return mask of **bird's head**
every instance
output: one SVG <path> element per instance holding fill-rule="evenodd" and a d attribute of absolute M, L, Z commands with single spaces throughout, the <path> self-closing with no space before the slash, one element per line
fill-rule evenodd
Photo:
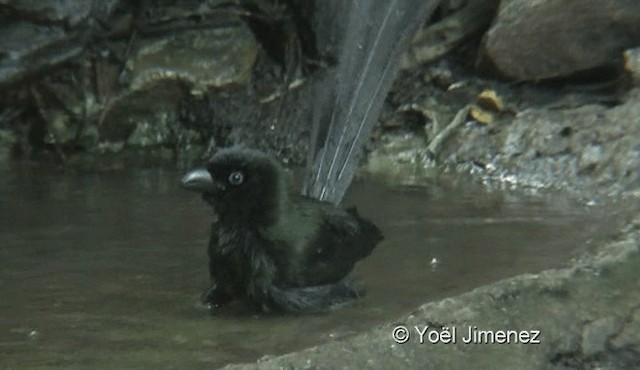
<path fill-rule="evenodd" d="M 262 152 L 240 147 L 232 147 L 219 150 L 210 158 L 206 167 L 194 169 L 185 174 L 181 181 L 184 188 L 202 193 L 204 200 L 213 206 L 222 223 L 246 226 L 267 226 L 276 222 L 281 206 L 287 195 L 287 187 L 283 169 L 274 159 Z"/>

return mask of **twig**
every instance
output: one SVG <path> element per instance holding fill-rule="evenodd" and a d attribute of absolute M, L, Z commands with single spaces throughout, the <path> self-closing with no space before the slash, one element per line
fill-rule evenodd
<path fill-rule="evenodd" d="M 466 120 L 469 110 L 470 106 L 468 105 L 458 111 L 453 119 L 443 130 L 439 132 L 429 144 L 427 149 L 430 154 L 435 157 L 444 141 L 450 137 L 456 129 L 462 125 Z"/>
<path fill-rule="evenodd" d="M 286 90 L 294 90 L 298 88 L 303 85 L 307 81 L 303 78 L 298 78 L 290 83 L 285 89 L 279 89 L 274 92 L 266 97 L 260 99 L 258 103 L 265 104 L 270 103 L 274 101 L 283 97 Z"/>

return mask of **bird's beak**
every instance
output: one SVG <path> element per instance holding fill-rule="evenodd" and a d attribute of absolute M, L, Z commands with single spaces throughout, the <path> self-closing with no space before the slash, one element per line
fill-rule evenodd
<path fill-rule="evenodd" d="M 198 168 L 190 171 L 183 176 L 181 180 L 181 185 L 186 189 L 194 191 L 203 193 L 212 192 L 216 190 L 217 188 L 210 173 L 204 168 Z"/>

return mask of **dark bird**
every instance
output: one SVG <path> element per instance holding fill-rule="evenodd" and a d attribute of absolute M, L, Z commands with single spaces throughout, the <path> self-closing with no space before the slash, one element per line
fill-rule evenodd
<path fill-rule="evenodd" d="M 262 152 L 238 147 L 233 147 L 220 150 L 211 157 L 206 167 L 189 171 L 181 181 L 185 188 L 201 192 L 205 201 L 213 206 L 219 220 L 213 223 L 209 248 L 211 286 L 203 295 L 203 302 L 215 308 L 238 298 L 259 311 L 280 311 L 299 312 L 322 311 L 360 295 L 348 276 L 357 261 L 369 255 L 383 236 L 373 223 L 360 217 L 354 208 L 346 210 L 290 191 L 287 174 L 278 162 Z"/>
<path fill-rule="evenodd" d="M 322 19 L 339 23 L 343 20 L 347 22 L 331 28 L 345 31 L 342 38 L 338 65 L 326 74 L 318 86 L 313 107 L 310 147 L 302 196 L 291 191 L 284 171 L 276 161 L 261 152 L 236 147 L 221 150 L 211 157 L 206 168 L 193 170 L 184 176 L 182 183 L 186 188 L 199 191 L 217 213 L 218 221 L 213 224 L 209 251 L 212 285 L 203 296 L 203 301 L 213 306 L 222 305 L 234 299 L 240 299 L 262 311 L 277 310 L 298 312 L 321 311 L 360 295 L 348 276 L 356 262 L 370 254 L 383 235 L 375 225 L 359 216 L 355 208 L 345 210 L 337 206 L 349 186 L 365 141 L 378 117 L 385 97 L 391 86 L 401 52 L 405 49 L 413 33 L 439 2 L 434 0 L 354 0 L 347 2 L 338 0 L 317 3 L 328 12 Z"/>

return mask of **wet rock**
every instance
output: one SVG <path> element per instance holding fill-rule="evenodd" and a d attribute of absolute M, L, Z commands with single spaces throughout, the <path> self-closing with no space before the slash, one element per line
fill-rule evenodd
<path fill-rule="evenodd" d="M 489 163 L 496 168 L 495 174 L 506 172 L 518 175 L 517 180 L 521 185 L 542 186 L 552 186 L 577 189 L 588 189 L 609 194 L 634 191 L 640 183 L 640 152 L 637 145 L 640 140 L 640 128 L 637 124 L 640 113 L 640 88 L 629 93 L 624 103 L 611 108 L 601 105 L 591 104 L 576 108 L 553 109 L 549 108 L 533 108 L 517 113 L 511 122 L 498 122 L 489 129 L 471 126 L 458 131 L 443 148 L 440 159 L 453 164 L 466 163 Z"/>
<path fill-rule="evenodd" d="M 108 142 L 127 142 L 132 145 L 141 146 L 157 145 L 165 142 L 170 135 L 170 121 L 175 120 L 175 113 L 185 92 L 184 88 L 175 81 L 168 80 L 150 84 L 136 91 L 129 92 L 114 100 L 105 111 L 104 117 L 99 124 L 100 140 Z"/>
<path fill-rule="evenodd" d="M 50 21 L 56 22 L 67 21 L 71 25 L 77 24 L 81 20 L 88 16 L 92 6 L 92 2 L 77 0 L 65 0 L 48 2 L 33 0 L 17 0 L 8 5 L 16 12 L 25 15 L 33 15 L 39 18 L 43 18 Z"/>
<path fill-rule="evenodd" d="M 514 0 L 502 2 L 494 24 L 485 36 L 481 59 L 491 64 L 503 75 L 509 78 L 519 80 L 538 80 L 570 75 L 574 73 L 599 67 L 608 67 L 620 65 L 623 49 L 640 44 L 640 1 L 608 1 L 590 0 L 574 1 L 552 0 Z"/>
<path fill-rule="evenodd" d="M 607 318 L 602 318 L 588 324 L 583 329 L 581 346 L 583 354 L 588 357 L 604 351 L 606 350 L 607 343 L 610 337 L 619 332 L 621 326 L 620 321 L 613 317 L 605 317 Z"/>
<path fill-rule="evenodd" d="M 246 85 L 250 78 L 257 55 L 258 46 L 249 29 L 239 22 L 237 25 L 206 30 L 193 30 L 178 32 L 168 37 L 156 40 L 142 46 L 138 51 L 127 63 L 130 70 L 132 79 L 131 88 L 135 90 L 150 82 L 166 79 L 175 80 L 181 80 L 188 84 L 194 94 L 201 94 L 209 88 L 231 85 Z"/>
<path fill-rule="evenodd" d="M 54 26 L 46 26 L 36 25 L 25 22 L 17 22 L 13 23 L 5 22 L 0 22 L 0 58 L 0 85 L 7 84 L 16 81 L 34 67 L 25 61 L 28 57 L 50 46 L 60 42 L 65 39 L 66 35 L 62 28 Z"/>
<path fill-rule="evenodd" d="M 424 169 L 428 168 L 431 161 L 427 148 L 425 136 L 409 134 L 386 134 L 377 144 L 376 149 L 369 154 L 366 163 L 360 169 L 389 181 L 397 181 L 401 179 L 402 184 L 417 184 L 424 180 L 424 178 L 435 174 L 436 170 L 431 173 L 424 173 L 424 171 L 416 171 L 416 169 Z"/>
<path fill-rule="evenodd" d="M 89 16 L 92 10 L 101 15 L 109 12 L 117 4 L 118 0 L 101 0 L 95 1 L 73 0 L 44 1 L 32 0 L 14 0 L 7 3 L 10 10 L 22 17 L 34 18 L 43 21 L 54 22 L 59 23 L 63 22 L 70 26 L 74 26 Z"/>
<path fill-rule="evenodd" d="M 0 86 L 16 84 L 28 77 L 51 73 L 54 68 L 80 55 L 90 41 L 94 41 L 91 36 L 105 30 L 102 26 L 98 28 L 96 19 L 100 19 L 102 25 L 106 25 L 120 0 L 100 0 L 92 1 L 70 0 L 48 2 L 44 1 L 17 0 L 5 2 L 0 1 L 0 69 Z M 105 40 L 105 34 L 102 34 L 95 39 Z"/>
<path fill-rule="evenodd" d="M 8 23 L 0 22 L 0 62 L 0 86 L 12 84 L 29 75 L 39 73 L 80 54 L 83 47 L 82 43 L 74 37 L 69 37 L 60 27 L 36 25 L 24 22 Z"/>
<path fill-rule="evenodd" d="M 17 60 L 50 44 L 62 40 L 65 36 L 65 31 L 60 27 L 52 26 L 38 25 L 26 22 L 18 22 L 12 23 L 3 21 L 0 25 L 0 32 L 3 36 L 0 40 L 0 56 L 13 60 Z"/>
<path fill-rule="evenodd" d="M 416 33 L 409 48 L 400 59 L 400 69 L 408 69 L 421 64 L 435 61 L 444 55 L 452 51 L 458 46 L 484 33 L 491 23 L 500 2 L 499 0 L 485 0 L 483 1 L 456 1 L 448 3 L 440 2 L 439 9 L 439 17 L 443 17 L 439 21 L 430 24 Z"/>
<path fill-rule="evenodd" d="M 640 309 L 635 309 L 628 319 L 626 320 L 622 329 L 619 334 L 612 338 L 610 343 L 613 348 L 619 350 L 627 348 L 634 350 L 640 353 Z"/>
<path fill-rule="evenodd" d="M 178 111 L 183 98 L 188 94 L 200 96 L 210 89 L 246 85 L 250 80 L 257 54 L 257 45 L 250 31 L 241 22 L 233 26 L 202 30 L 179 31 L 170 37 L 155 39 L 143 44 L 127 63 L 131 81 L 129 88 L 108 104 L 100 124 L 100 139 L 112 143 L 122 141 L 129 146 L 144 147 L 156 146 L 166 144 L 174 145 L 180 137 L 194 139 L 194 134 L 183 135 L 177 131 Z"/>
<path fill-rule="evenodd" d="M 135 129 L 127 139 L 127 144 L 140 147 L 149 147 L 158 146 L 164 144 L 171 143 L 174 137 L 172 129 L 170 125 L 175 122 L 176 116 L 170 111 L 168 112 L 162 112 L 158 115 L 155 115 L 152 122 L 146 121 L 140 121 L 135 125 Z"/>
<path fill-rule="evenodd" d="M 640 85 L 640 46 L 635 48 L 629 49 L 623 53 L 625 70 L 632 80 L 636 85 Z"/>

